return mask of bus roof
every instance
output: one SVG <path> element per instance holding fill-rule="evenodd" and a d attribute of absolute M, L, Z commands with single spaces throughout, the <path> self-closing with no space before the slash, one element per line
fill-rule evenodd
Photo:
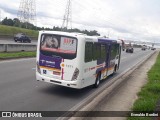
<path fill-rule="evenodd" d="M 84 36 L 86 41 L 100 42 L 105 43 L 117 43 L 117 40 L 106 38 L 102 38 L 99 36 L 87 36 L 86 34 L 74 32 L 73 33 L 71 32 L 72 33 L 67 32 L 57 31 L 47 31 L 43 30 L 39 32 L 42 34 L 44 33 L 49 34 L 54 34 L 68 36 L 76 37 L 80 36 Z"/>
<path fill-rule="evenodd" d="M 99 37 L 98 42 L 109 43 L 117 43 L 117 40 L 106 38 L 100 38 Z"/>
<path fill-rule="evenodd" d="M 74 32 L 73 33 L 71 32 L 56 31 L 47 31 L 43 30 L 39 32 L 42 34 L 44 33 L 49 34 L 55 34 L 60 35 L 73 36 L 77 36 L 81 35 L 86 36 L 86 34 L 82 33 L 78 33 Z"/>

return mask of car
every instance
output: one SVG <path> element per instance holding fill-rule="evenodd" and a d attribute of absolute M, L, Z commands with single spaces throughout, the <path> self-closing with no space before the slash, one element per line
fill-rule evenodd
<path fill-rule="evenodd" d="M 152 47 L 151 50 L 156 50 L 156 48 Z"/>
<path fill-rule="evenodd" d="M 146 44 L 145 46 L 144 44 L 141 49 L 142 50 L 146 50 L 147 48 Z"/>
<path fill-rule="evenodd" d="M 22 42 L 26 42 L 31 43 L 31 39 L 23 33 L 19 33 L 15 35 L 14 38 L 15 42 L 19 42 L 17 41 Z"/>
<path fill-rule="evenodd" d="M 22 33 L 16 33 L 18 34 L 14 35 L 14 40 L 15 40 L 20 37 L 26 34 Z"/>
<path fill-rule="evenodd" d="M 133 53 L 134 50 L 133 47 L 128 47 L 127 49 L 126 47 L 126 52 L 129 53 Z"/>
<path fill-rule="evenodd" d="M 146 50 L 146 48 L 142 48 L 141 50 Z"/>

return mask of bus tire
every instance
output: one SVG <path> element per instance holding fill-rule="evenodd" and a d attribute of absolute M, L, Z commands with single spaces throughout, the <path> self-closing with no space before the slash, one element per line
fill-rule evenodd
<path fill-rule="evenodd" d="M 110 75 L 112 76 L 116 73 L 117 69 L 117 65 L 115 65 L 113 73 Z"/>
<path fill-rule="evenodd" d="M 115 65 L 113 74 L 115 74 L 117 71 L 117 65 Z"/>
<path fill-rule="evenodd" d="M 99 73 L 98 73 L 94 86 L 94 88 L 98 88 L 98 87 L 100 83 L 101 74 Z"/>

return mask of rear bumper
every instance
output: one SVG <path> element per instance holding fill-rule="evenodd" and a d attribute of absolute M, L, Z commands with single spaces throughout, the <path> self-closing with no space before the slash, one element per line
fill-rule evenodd
<path fill-rule="evenodd" d="M 58 85 L 72 88 L 81 89 L 82 87 L 81 83 L 83 82 L 81 82 L 82 80 L 71 81 L 67 80 L 61 80 L 49 77 L 43 76 L 37 72 L 36 73 L 36 79 L 37 81 L 41 81 L 50 83 Z"/>

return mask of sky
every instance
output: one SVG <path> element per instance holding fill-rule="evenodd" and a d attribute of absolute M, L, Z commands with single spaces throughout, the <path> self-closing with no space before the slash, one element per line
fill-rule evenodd
<path fill-rule="evenodd" d="M 119 38 L 120 39 L 140 41 L 156 42 L 160 43 L 160 0 L 71 0 L 72 2 L 71 12 L 72 20 L 72 28 L 77 28 L 83 30 L 87 29 L 88 30 L 96 30 L 103 36 L 108 36 L 111 38 L 115 39 Z M 37 26 L 44 27 L 48 27 L 52 28 L 53 26 L 57 26 L 61 27 L 62 25 L 64 15 L 66 7 L 67 0 L 36 0 L 36 10 Z M 6 17 L 11 18 L 16 18 L 20 3 L 23 0 L 0 0 L 0 14 L 2 20 Z"/>

